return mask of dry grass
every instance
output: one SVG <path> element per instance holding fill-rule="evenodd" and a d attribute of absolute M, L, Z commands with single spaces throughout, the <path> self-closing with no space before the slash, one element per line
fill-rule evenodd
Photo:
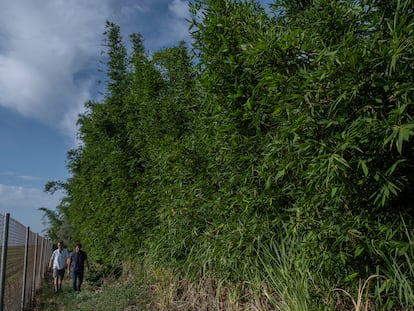
<path fill-rule="evenodd" d="M 212 277 L 206 277 L 194 282 L 184 278 L 176 280 L 170 272 L 157 270 L 135 271 L 123 269 L 128 272 L 122 274 L 120 278 L 112 278 L 104 280 L 101 286 L 86 283 L 83 291 L 79 293 L 73 293 L 70 289 L 70 279 L 66 279 L 62 293 L 54 296 L 52 281 L 47 280 L 38 298 L 35 311 L 64 310 L 83 310 L 106 311 L 121 310 L 130 311 L 137 310 L 160 311 L 261 311 L 288 310 L 305 311 L 296 304 L 291 305 L 277 296 L 273 290 L 263 285 L 240 283 L 235 284 L 225 283 L 218 278 Z M 378 275 L 372 275 L 368 279 L 360 281 L 355 293 L 339 288 L 335 289 L 336 303 L 331 306 L 333 311 L 370 311 L 374 310 L 369 294 L 371 281 L 376 278 L 383 278 Z M 330 310 L 327 305 L 323 308 L 317 310 Z"/>
<path fill-rule="evenodd" d="M 335 291 L 340 292 L 346 295 L 350 299 L 353 306 L 353 311 L 368 311 L 375 310 L 369 298 L 369 285 L 372 279 L 377 278 L 384 278 L 383 276 L 377 275 L 372 275 L 365 280 L 359 280 L 359 283 L 355 299 L 349 292 L 345 290 L 340 288 L 336 288 Z M 340 300 L 340 303 L 338 303 L 338 307 L 343 305 L 342 300 L 338 296 L 338 300 Z"/>
<path fill-rule="evenodd" d="M 245 284 L 225 284 L 216 278 L 210 277 L 206 277 L 196 282 L 190 282 L 184 278 L 174 282 L 171 278 L 167 278 L 162 282 L 155 284 L 150 287 L 150 295 L 157 298 L 154 307 L 158 310 L 162 311 L 169 310 L 191 311 L 202 310 L 215 310 L 238 311 L 242 310 L 251 311 L 261 311 L 274 310 L 274 306 L 270 302 L 263 287 L 261 293 L 254 291 Z"/>
<path fill-rule="evenodd" d="M 125 273 L 118 279 L 106 279 L 101 287 L 85 284 L 84 290 L 79 293 L 72 293 L 70 289 L 70 279 L 65 280 L 63 291 L 58 295 L 53 294 L 52 280 L 46 280 L 41 291 L 38 296 L 35 311 L 64 310 L 71 310 L 76 305 L 76 310 L 123 310 L 178 311 L 211 311 L 215 310 L 236 311 L 268 311 L 276 309 L 270 304 L 269 294 L 270 290 L 263 287 L 258 290 L 253 290 L 245 284 L 225 284 L 216 278 L 210 277 L 194 282 L 183 279 L 176 281 L 168 273 L 158 271 L 149 282 L 148 277 L 141 275 L 135 275 L 131 272 Z"/>

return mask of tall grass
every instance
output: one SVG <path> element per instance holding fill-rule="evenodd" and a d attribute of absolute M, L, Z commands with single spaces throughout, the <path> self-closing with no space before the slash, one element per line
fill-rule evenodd
<path fill-rule="evenodd" d="M 317 271 L 311 271 L 302 243 L 297 236 L 286 236 L 278 240 L 273 240 L 266 244 L 260 245 L 258 251 L 259 268 L 255 276 L 251 276 L 262 280 L 272 289 L 273 295 L 267 295 L 274 307 L 274 310 L 288 311 L 323 310 L 332 310 L 333 305 L 329 296 L 322 293 L 329 293 L 329 289 L 320 288 L 315 279 L 318 273 Z"/>
<path fill-rule="evenodd" d="M 310 269 L 300 241 L 297 237 L 286 237 L 259 247 L 257 261 L 249 259 L 246 280 L 234 283 L 213 275 L 200 277 L 196 280 L 190 280 L 184 276 L 179 277 L 170 271 L 153 266 L 149 260 L 144 262 L 124 264 L 123 273 L 119 278 L 110 278 L 98 283 L 87 282 L 82 292 L 74 294 L 70 289 L 69 279 L 65 280 L 63 292 L 57 296 L 53 294 L 52 280 L 44 285 L 43 294 L 36 310 L 72 310 L 74 306 L 79 310 L 154 310 L 165 311 L 174 310 L 187 311 L 191 310 L 244 311 L 269 311 L 278 310 L 282 311 L 335 310 L 345 311 L 380 310 L 413 310 L 413 261 L 407 256 L 408 271 L 396 266 L 390 261 L 391 267 L 386 280 L 381 276 L 373 275 L 360 282 L 357 288 L 334 289 L 333 284 L 326 284 L 317 271 Z M 390 298 L 397 296 L 395 301 Z"/>
<path fill-rule="evenodd" d="M 390 309 L 397 303 L 402 306 L 406 310 L 414 310 L 414 233 L 412 229 L 407 228 L 403 218 L 401 220 L 401 226 L 405 236 L 405 241 L 391 239 L 382 243 L 382 245 L 372 247 L 384 263 L 379 269 L 381 274 L 385 275 L 386 281 L 382 284 L 376 284 L 375 293 L 377 299 L 382 305 Z"/>
<path fill-rule="evenodd" d="M 381 264 L 377 266 L 377 273 L 369 276 L 364 280 L 360 279 L 357 289 L 350 288 L 346 289 L 339 288 L 334 290 L 347 298 L 352 304 L 353 310 L 414 310 L 414 236 L 412 231 L 406 225 L 403 218 L 401 218 L 401 232 L 404 232 L 405 237 L 400 238 L 394 236 L 397 231 L 388 230 L 386 238 L 374 244 L 372 241 L 371 252 L 380 259 Z"/>

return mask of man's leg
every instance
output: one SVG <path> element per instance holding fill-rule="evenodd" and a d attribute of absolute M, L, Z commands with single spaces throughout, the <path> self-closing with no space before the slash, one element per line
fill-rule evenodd
<path fill-rule="evenodd" d="M 84 275 L 83 271 L 81 272 L 79 272 L 78 277 L 79 278 L 78 289 L 80 291 L 81 286 L 83 282 L 83 275 Z"/>
<path fill-rule="evenodd" d="M 71 271 L 72 286 L 72 290 L 75 291 L 77 290 L 76 283 L 76 274 L 74 270 Z"/>
<path fill-rule="evenodd" d="M 59 269 L 58 285 L 58 290 L 61 290 L 62 286 L 63 279 L 65 271 L 64 269 L 60 270 Z"/>
<path fill-rule="evenodd" d="M 58 271 L 57 269 L 53 269 L 54 286 L 55 292 L 56 294 L 58 291 L 58 278 L 59 276 Z"/>

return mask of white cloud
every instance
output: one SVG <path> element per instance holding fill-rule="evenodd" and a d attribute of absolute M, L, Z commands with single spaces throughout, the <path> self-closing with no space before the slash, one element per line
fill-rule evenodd
<path fill-rule="evenodd" d="M 92 97 L 90 90 L 91 82 L 94 77 L 90 76 L 83 77 L 83 82 L 78 84 L 75 77 L 78 73 L 87 69 L 92 70 L 96 73 L 98 63 L 94 61 L 99 55 L 101 49 L 102 35 L 105 21 L 110 11 L 106 1 L 97 0 L 89 1 L 74 0 L 74 1 L 51 0 L 39 2 L 27 1 L 1 0 L 0 8 L 0 105 L 17 111 L 26 117 L 33 118 L 54 126 L 58 124 L 62 126 L 67 124 L 64 120 L 68 111 L 72 114 L 75 109 L 79 111 L 86 99 Z"/>
<path fill-rule="evenodd" d="M 181 41 L 190 42 L 191 38 L 188 30 L 189 26 L 188 22 L 186 19 L 190 18 L 189 5 L 189 1 L 173 0 L 168 6 L 168 15 L 163 17 L 160 21 L 157 37 L 156 41 L 157 40 L 163 44 L 158 44 L 158 47 L 165 47 L 173 45 L 173 46 L 177 45 Z M 153 46 L 152 40 L 154 39 L 150 37 L 149 43 Z"/>
<path fill-rule="evenodd" d="M 190 17 L 189 7 L 189 3 L 188 1 L 174 0 L 173 1 L 168 7 L 169 9 L 174 15 L 175 16 L 180 19 L 189 19 Z"/>
<path fill-rule="evenodd" d="M 80 142 L 78 140 L 77 136 L 78 130 L 77 121 L 80 113 L 84 113 L 84 103 L 92 99 L 92 95 L 90 94 L 88 85 L 92 84 L 92 81 L 84 81 L 85 86 L 78 91 L 78 99 L 74 102 L 73 102 L 72 106 L 68 108 L 66 112 L 59 122 L 59 127 L 64 135 L 66 132 L 66 134 L 70 133 L 69 138 L 71 139 L 70 144 L 72 146 L 78 146 Z"/>
<path fill-rule="evenodd" d="M 2 171 L 4 172 L 0 172 L 0 175 L 7 176 L 12 176 L 16 175 L 16 172 L 10 171 Z"/>
<path fill-rule="evenodd" d="M 31 181 L 37 181 L 42 180 L 42 178 L 37 176 L 27 175 L 20 175 L 19 173 L 10 171 L 3 171 L 5 172 L 0 172 L 0 176 L 9 177 L 13 178 L 11 179 L 13 180 L 17 179 L 16 178 L 21 180 L 30 182 Z"/>
<path fill-rule="evenodd" d="M 188 20 L 190 17 L 189 5 L 188 1 L 174 0 L 169 6 L 169 11 L 173 14 L 173 18 L 170 23 L 170 29 L 171 29 L 170 33 L 171 39 L 176 41 L 175 44 L 182 40 L 189 41 L 190 39 L 188 28 L 189 28 Z"/>
<path fill-rule="evenodd" d="M 25 226 L 29 226 L 33 232 L 37 232 L 41 233 L 45 228 L 42 222 L 43 212 L 39 211 L 38 208 L 43 207 L 53 210 L 59 204 L 63 194 L 57 193 L 53 195 L 48 194 L 37 188 L 27 188 L 0 184 L 0 213 L 10 213 L 10 216 Z"/>
<path fill-rule="evenodd" d="M 32 181 L 41 180 L 41 178 L 39 177 L 27 175 L 18 175 L 20 176 L 16 176 L 19 178 L 26 181 Z"/>
<path fill-rule="evenodd" d="M 148 5 L 142 3 L 140 4 L 134 3 L 134 4 L 126 6 L 121 6 L 117 17 L 120 18 L 134 18 L 134 15 L 135 17 L 137 13 L 144 13 L 144 14 L 150 11 L 150 9 Z M 114 17 L 115 17 L 115 15 L 111 15 Z"/>
<path fill-rule="evenodd" d="M 134 0 L 43 0 L 39 2 L 28 0 L 0 0 L 0 106 L 13 110 L 28 118 L 34 119 L 60 130 L 75 141 L 77 129 L 76 122 L 79 113 L 83 112 L 84 103 L 89 100 L 94 100 L 96 96 L 98 68 L 102 46 L 105 21 L 109 20 L 119 24 L 123 33 L 139 32 L 143 34 L 145 47 L 152 52 L 162 47 L 175 45 L 182 40 L 189 41 L 188 24 L 185 19 L 189 17 L 188 1 L 176 0 L 142 0 L 138 2 Z"/>

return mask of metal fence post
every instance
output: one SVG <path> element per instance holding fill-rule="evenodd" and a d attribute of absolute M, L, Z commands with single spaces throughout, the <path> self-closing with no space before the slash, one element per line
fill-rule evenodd
<path fill-rule="evenodd" d="M 21 299 L 21 310 L 23 311 L 25 308 L 25 297 L 26 291 L 27 271 L 28 257 L 29 245 L 29 241 L 30 229 L 31 228 L 27 227 L 26 232 L 25 248 L 24 257 L 23 276 L 22 294 Z"/>
<path fill-rule="evenodd" d="M 0 286 L 0 311 L 3 311 L 4 303 L 5 282 L 6 272 L 7 256 L 8 240 L 9 222 L 10 214 L 6 213 L 4 216 L 3 234 L 2 249 L 1 263 Z"/>
<path fill-rule="evenodd" d="M 34 255 L 33 271 L 32 286 L 31 299 L 31 303 L 33 303 L 34 302 L 36 285 L 36 274 L 37 256 L 38 238 L 38 233 L 36 233 L 35 236 Z"/>
<path fill-rule="evenodd" d="M 38 268 L 39 274 L 38 272 L 37 281 L 39 281 L 40 282 L 43 278 L 44 274 L 45 260 L 45 238 L 43 237 L 41 237 L 41 242 L 40 257 L 39 255 L 40 260 Z"/>

